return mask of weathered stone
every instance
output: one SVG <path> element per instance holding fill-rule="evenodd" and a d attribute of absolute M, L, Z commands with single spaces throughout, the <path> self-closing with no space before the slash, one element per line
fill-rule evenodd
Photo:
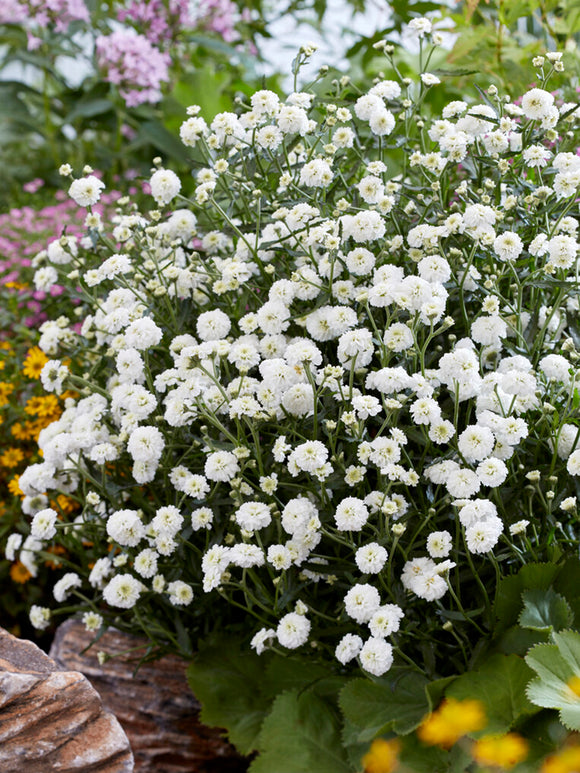
<path fill-rule="evenodd" d="M 133 758 L 126 735 L 112 713 L 104 708 L 99 696 L 89 682 L 81 673 L 61 670 L 57 664 L 31 642 L 19 640 L 0 628 L 0 770 L 4 773 L 45 773 L 56 771 L 63 773 L 130 773 L 134 770 Z"/>
<path fill-rule="evenodd" d="M 70 620 L 58 627 L 50 654 L 64 668 L 77 670 L 86 675 L 101 696 L 104 704 L 114 712 L 129 738 L 135 758 L 135 773 L 241 773 L 247 769 L 247 761 L 239 756 L 233 747 L 224 740 L 219 730 L 205 726 L 199 722 L 200 705 L 188 688 L 185 672 L 188 663 L 177 657 L 170 655 L 135 668 L 148 647 L 144 639 L 111 629 L 87 652 L 80 654 L 90 643 L 92 638 L 78 621 Z M 101 666 L 96 653 L 101 650 L 114 657 Z"/>

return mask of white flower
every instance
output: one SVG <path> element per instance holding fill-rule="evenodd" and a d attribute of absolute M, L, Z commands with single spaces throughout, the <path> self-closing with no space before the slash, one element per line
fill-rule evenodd
<path fill-rule="evenodd" d="M 108 519 L 106 525 L 107 534 L 119 544 L 125 546 L 133 547 L 137 545 L 145 535 L 145 527 L 137 512 L 132 510 L 127 509 L 114 512 Z"/>
<path fill-rule="evenodd" d="M 513 523 L 509 527 L 509 533 L 513 536 L 525 533 L 525 531 L 530 522 L 526 518 Z"/>
<path fill-rule="evenodd" d="M 294 449 L 290 455 L 289 460 L 289 464 L 294 463 L 301 470 L 308 472 L 313 472 L 325 464 L 329 456 L 329 452 L 326 446 L 320 441 L 307 441 Z"/>
<path fill-rule="evenodd" d="M 423 84 L 427 86 L 432 86 L 441 83 L 441 81 L 438 77 L 431 73 L 422 73 L 420 77 Z"/>
<path fill-rule="evenodd" d="M 484 460 L 479 463 L 476 469 L 476 473 L 482 485 L 494 488 L 500 485 L 506 480 L 508 473 L 508 469 L 504 461 L 498 458 L 493 457 Z"/>
<path fill-rule="evenodd" d="M 157 564 L 158 556 L 157 552 L 150 548 L 146 548 L 139 553 L 135 558 L 134 563 L 134 569 L 139 575 L 145 578 L 152 578 L 157 572 Z"/>
<path fill-rule="evenodd" d="M 302 168 L 300 176 L 300 184 L 310 187 L 317 187 L 324 188 L 329 186 L 333 179 L 333 174 L 330 166 L 328 162 L 322 159 L 314 159 L 308 163 Z"/>
<path fill-rule="evenodd" d="M 497 543 L 500 535 L 503 530 L 503 524 L 500 518 L 492 517 L 482 521 L 477 522 L 467 528 L 465 532 L 466 541 L 468 549 L 471 553 L 481 554 L 490 551 Z"/>
<path fill-rule="evenodd" d="M 364 584 L 355 584 L 347 593 L 344 599 L 345 609 L 348 616 L 360 623 L 367 623 L 380 606 L 380 596 L 378 590 L 374 587 L 366 583 Z"/>
<path fill-rule="evenodd" d="M 448 556 L 452 547 L 452 536 L 448 531 L 444 530 L 445 531 L 433 532 L 427 537 L 427 551 L 432 558 L 444 558 Z"/>
<path fill-rule="evenodd" d="M 513 261 L 520 255 L 523 249 L 523 242 L 517 233 L 512 231 L 506 231 L 495 238 L 493 245 L 495 253 L 502 261 Z"/>
<path fill-rule="evenodd" d="M 371 637 L 364 644 L 359 654 L 359 662 L 364 670 L 376 676 L 380 676 L 389 670 L 393 662 L 392 646 L 382 639 Z"/>
<path fill-rule="evenodd" d="M 580 476 L 580 450 L 575 450 L 577 451 L 572 452 L 567 461 L 566 469 L 571 475 L 576 476 Z"/>
<path fill-rule="evenodd" d="M 522 96 L 521 107 L 524 114 L 527 118 L 535 120 L 543 120 L 549 113 L 554 104 L 554 97 L 550 92 L 537 88 L 533 88 Z"/>
<path fill-rule="evenodd" d="M 311 622 L 303 615 L 293 612 L 285 615 L 280 621 L 276 630 L 276 635 L 278 640 L 281 645 L 290 649 L 295 649 L 303 645 L 308 639 L 311 627 Z"/>
<path fill-rule="evenodd" d="M 49 626 L 51 617 L 51 612 L 49 608 L 39 606 L 33 604 L 30 609 L 29 616 L 30 621 L 33 627 L 38 630 L 44 630 Z"/>
<path fill-rule="evenodd" d="M 156 427 L 148 426 L 143 426 L 136 429 L 132 432 L 127 443 L 127 450 L 135 462 L 158 462 L 163 452 L 165 445 L 165 441 L 162 433 Z"/>
<path fill-rule="evenodd" d="M 255 634 L 250 643 L 250 645 L 256 652 L 259 656 L 263 653 L 267 647 L 267 644 L 273 640 L 276 636 L 276 631 L 273 629 L 262 628 Z"/>
<path fill-rule="evenodd" d="M 82 585 L 82 581 L 78 574 L 71 572 L 66 574 L 54 585 L 53 592 L 54 597 L 57 602 L 63 602 L 74 588 L 80 587 Z"/>
<path fill-rule="evenodd" d="M 61 394 L 63 390 L 64 381 L 70 373 L 67 366 L 62 364 L 60 360 L 49 360 L 43 367 L 41 372 L 40 379 L 42 384 L 46 391 Z"/>
<path fill-rule="evenodd" d="M 411 20 L 406 28 L 408 32 L 420 38 L 432 32 L 433 26 L 431 20 L 426 17 L 416 17 Z"/>
<path fill-rule="evenodd" d="M 23 539 L 21 534 L 15 533 L 11 533 L 6 541 L 5 552 L 5 556 L 7 560 L 11 562 L 15 561 L 16 557 L 16 551 L 20 548 Z"/>
<path fill-rule="evenodd" d="M 152 319 L 148 317 L 144 317 L 129 324 L 124 333 L 125 342 L 127 346 L 139 350 L 146 350 L 160 343 L 163 335 L 162 329 L 158 327 Z"/>
<path fill-rule="evenodd" d="M 352 634 L 346 634 L 340 641 L 335 650 L 335 656 L 340 663 L 344 665 L 352 660 L 359 655 L 363 645 L 363 641 L 360 636 Z"/>
<path fill-rule="evenodd" d="M 41 540 L 46 539 L 51 539 L 55 536 L 57 531 L 55 525 L 58 515 L 56 511 L 51 508 L 47 508 L 39 511 L 34 516 L 31 526 L 30 533 L 33 538 Z"/>
<path fill-rule="evenodd" d="M 120 574 L 113 577 L 106 586 L 103 591 L 103 599 L 111 606 L 126 609 L 134 607 L 138 600 L 143 587 L 142 583 L 129 574 Z"/>
<path fill-rule="evenodd" d="M 86 630 L 89 632 L 94 632 L 98 631 L 101 627 L 103 623 L 103 617 L 97 613 L 93 612 L 85 612 L 81 618 Z"/>
<path fill-rule="evenodd" d="M 230 319 L 225 313 L 218 309 L 210 311 L 204 312 L 198 316 L 196 324 L 196 329 L 199 336 L 203 341 L 209 341 L 222 339 L 227 336 L 231 328 L 231 323 Z"/>
<path fill-rule="evenodd" d="M 180 512 L 177 507 L 170 505 L 157 509 L 155 517 L 151 520 L 150 527 L 157 538 L 161 535 L 172 537 L 176 536 L 181 528 L 184 521 L 184 517 Z"/>
<path fill-rule="evenodd" d="M 359 531 L 363 528 L 367 521 L 369 516 L 368 508 L 363 501 L 355 497 L 347 497 L 341 501 L 337 508 L 334 517 L 338 531 Z"/>
<path fill-rule="evenodd" d="M 264 528 L 271 523 L 271 512 L 269 506 L 263 503 L 256 501 L 249 501 L 241 505 L 235 513 L 235 519 L 241 529 L 251 532 Z"/>
<path fill-rule="evenodd" d="M 495 439 L 493 433 L 488 427 L 477 425 L 470 425 L 459 435 L 458 442 L 459 451 L 468 462 L 479 461 L 490 456 L 495 444 Z"/>
<path fill-rule="evenodd" d="M 403 610 L 398 605 L 392 604 L 387 604 L 380 607 L 373 615 L 369 623 L 369 628 L 372 636 L 378 638 L 383 638 L 399 630 L 401 620 L 404 616 Z"/>
<path fill-rule="evenodd" d="M 224 451 L 218 451 L 209 454 L 205 462 L 204 471 L 205 475 L 209 480 L 222 482 L 226 482 L 232 480 L 236 476 L 240 469 L 237 458 L 232 452 Z"/>
<path fill-rule="evenodd" d="M 218 587 L 221 583 L 223 575 L 229 564 L 229 556 L 230 548 L 219 545 L 213 545 L 204 555 L 202 560 L 203 584 L 203 589 L 206 593 Z"/>
<path fill-rule="evenodd" d="M 181 188 L 181 182 L 178 176 L 170 170 L 162 169 L 158 169 L 151 177 L 149 181 L 151 189 L 151 194 L 155 200 L 159 205 L 165 205 L 172 201 L 179 192 Z"/>
<path fill-rule="evenodd" d="M 213 522 L 213 511 L 208 507 L 202 507 L 192 511 L 191 516 L 191 523 L 193 531 L 198 531 L 203 528 L 209 529 Z"/>
<path fill-rule="evenodd" d="M 169 583 L 166 590 L 169 595 L 169 601 L 174 606 L 186 606 L 190 604 L 194 596 L 192 589 L 189 585 L 182 581 L 175 581 Z"/>
<path fill-rule="evenodd" d="M 459 469 L 451 472 L 445 482 L 448 492 L 455 498 L 469 498 L 479 491 L 481 483 L 476 473 L 468 469 Z"/>

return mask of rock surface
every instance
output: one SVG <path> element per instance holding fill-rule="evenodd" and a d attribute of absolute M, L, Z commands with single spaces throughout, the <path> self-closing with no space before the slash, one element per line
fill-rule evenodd
<path fill-rule="evenodd" d="M 144 639 L 111 629 L 86 653 L 78 654 L 92 642 L 92 637 L 77 620 L 69 620 L 58 627 L 50 655 L 63 667 L 76 670 L 86 675 L 100 695 L 104 704 L 115 714 L 129 738 L 135 758 L 135 773 L 241 773 L 247 769 L 247 762 L 236 753 L 235 749 L 222 738 L 220 731 L 200 724 L 198 717 L 200 706 L 188 688 L 185 674 L 187 663 L 181 659 L 171 655 L 143 665 L 135 672 L 136 666 L 146 650 Z M 98 650 L 117 656 L 100 666 L 97 657 Z"/>
<path fill-rule="evenodd" d="M 31 642 L 17 639 L 0 628 L 0 770 L 4 773 L 48 773 L 53 770 L 62 773 L 130 773 L 134 770 L 133 758 L 126 735 L 113 714 L 103 708 L 100 697 L 82 674 L 74 671 L 62 671 L 56 663 Z"/>

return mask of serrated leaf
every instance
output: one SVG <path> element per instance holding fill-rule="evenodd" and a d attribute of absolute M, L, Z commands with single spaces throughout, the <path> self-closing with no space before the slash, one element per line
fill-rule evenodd
<path fill-rule="evenodd" d="M 539 677 L 530 682 L 527 691 L 528 698 L 539 707 L 560 709 L 560 718 L 569 729 L 580 730 L 580 695 L 569 686 L 571 679 L 580 679 L 580 634 L 575 631 L 564 631 L 552 634 L 553 644 L 538 645 L 532 648 L 526 657 L 526 661 Z"/>
<path fill-rule="evenodd" d="M 523 591 L 522 598 L 524 606 L 518 620 L 520 626 L 536 631 L 558 631 L 572 624 L 574 617 L 572 610 L 564 597 L 549 588 L 545 590 L 535 589 Z"/>
<path fill-rule="evenodd" d="M 316 773 L 351 773 L 351 767 L 347 761 L 345 752 L 340 741 L 339 723 L 337 715 L 326 702 L 311 691 L 292 690 L 281 694 L 275 700 L 271 711 L 264 721 L 258 744 L 259 756 L 251 763 L 249 773 L 296 773 L 296 771 L 316 771 Z"/>
<path fill-rule="evenodd" d="M 346 718 L 357 731 L 352 730 L 358 742 L 372 740 L 377 734 L 391 730 L 403 735 L 409 733 L 417 727 L 430 709 L 425 689 L 429 681 L 422 675 L 412 671 L 402 670 L 398 674 L 392 673 L 391 678 L 373 682 L 363 679 L 356 679 L 347 684 L 340 693 L 339 704 Z"/>
<path fill-rule="evenodd" d="M 536 709 L 526 696 L 526 687 L 533 674 L 531 669 L 522 658 L 515 655 L 494 654 L 478 670 L 467 673 L 457 678 L 446 692 L 446 697 L 453 697 L 459 700 L 478 699 L 484 704 L 487 718 L 486 733 L 500 733 L 507 732 L 523 715 L 534 713 Z"/>
<path fill-rule="evenodd" d="M 500 633 L 516 623 L 522 607 L 522 594 L 525 590 L 534 589 L 546 589 L 550 587 L 561 570 L 555 563 L 531 563 L 521 568 L 518 574 L 503 578 L 499 583 L 494 608 L 494 613 L 497 620 L 496 632 Z"/>
<path fill-rule="evenodd" d="M 193 692 L 202 704 L 201 721 L 208 725 L 226 728 L 231 742 L 246 756 L 255 750 L 262 723 L 271 705 L 271 698 L 255 687 L 262 683 L 264 670 L 266 664 L 262 656 L 258 656 L 251 652 L 242 652 L 239 642 L 235 639 L 225 643 L 223 639 L 216 643 L 211 639 L 202 645 L 187 671 L 188 682 Z"/>

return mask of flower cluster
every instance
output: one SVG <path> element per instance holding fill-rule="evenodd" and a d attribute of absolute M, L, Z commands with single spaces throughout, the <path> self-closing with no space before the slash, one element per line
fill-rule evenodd
<path fill-rule="evenodd" d="M 119 30 L 108 35 L 101 35 L 96 40 L 96 57 L 98 66 L 104 74 L 107 81 L 117 86 L 121 95 L 125 99 L 128 106 L 132 107 L 147 102 L 155 103 L 161 99 L 161 85 L 169 81 L 170 56 L 154 47 L 145 36 L 138 34 L 132 30 Z"/>
<path fill-rule="evenodd" d="M 573 548 L 580 455 L 578 444 L 578 208 L 575 200 L 580 181 L 576 109 L 538 86 L 524 94 L 519 105 L 492 88 L 480 105 L 454 101 L 431 119 L 419 110 L 435 79 L 378 80 L 362 95 L 343 90 L 322 99 L 309 92 L 294 92 L 284 100 L 269 90 L 258 91 L 237 113 L 220 113 L 208 124 L 193 106 L 179 133 L 185 146 L 195 149 L 194 190 L 187 198 L 179 175 L 158 165 L 149 182 L 156 208 L 143 212 L 125 198 L 113 223 L 91 230 L 89 250 L 75 240 L 61 239 L 38 268 L 83 289 L 86 305 L 81 333 L 55 319 L 43 324 L 40 345 L 49 358 L 41 378 L 48 392 L 79 389 L 61 417 L 39 434 L 43 460 L 24 471 L 19 486 L 32 499 L 58 491 L 75 495 L 83 505 L 82 515 L 60 524 L 44 505 L 34 514 L 25 557 L 30 569 L 49 546 L 63 543 L 77 559 L 53 593 L 69 607 L 78 587 L 94 613 L 122 624 L 155 625 L 156 635 L 180 649 L 171 621 L 178 614 L 193 637 L 205 609 L 247 614 L 246 629 L 257 653 L 273 646 L 293 650 L 307 644 L 344 666 L 356 660 L 371 675 L 385 674 L 398 656 L 420 662 L 423 641 L 437 639 L 442 670 L 459 636 L 465 649 L 474 646 L 489 623 L 490 591 L 498 577 L 547 552 L 556 538 L 562 552 Z M 64 362 L 68 352 L 83 349 L 87 360 L 77 372 Z"/>
<path fill-rule="evenodd" d="M 27 21 L 31 21 L 40 28 L 53 27 L 56 32 L 65 32 L 73 21 L 89 22 L 89 12 L 83 0 L 7 0 L 0 10 L 0 24 L 19 24 Z"/>

